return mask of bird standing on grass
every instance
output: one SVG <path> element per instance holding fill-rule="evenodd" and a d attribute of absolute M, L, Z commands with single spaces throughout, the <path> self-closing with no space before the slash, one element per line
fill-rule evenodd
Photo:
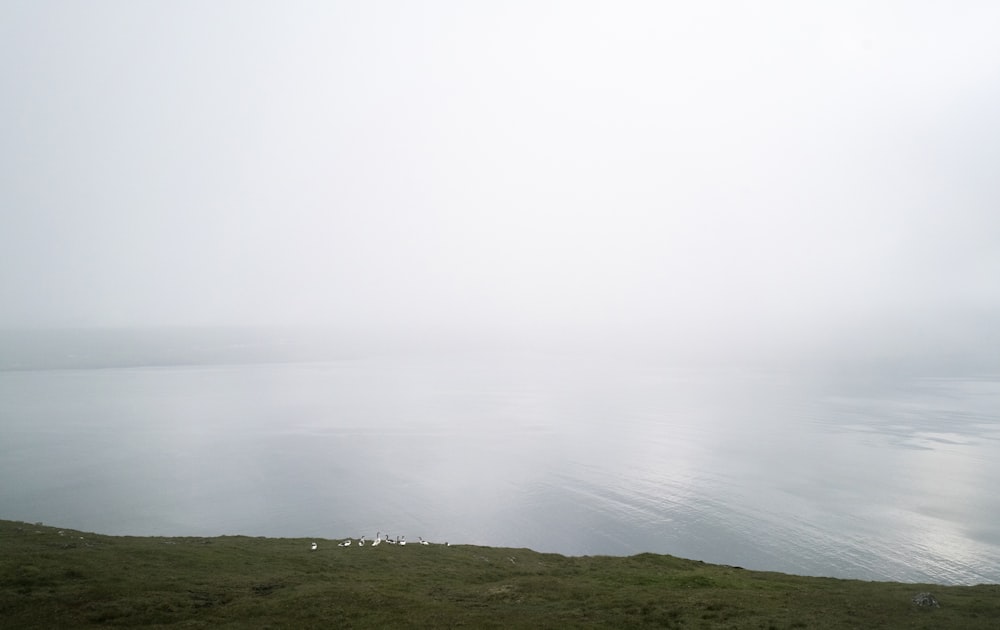
<path fill-rule="evenodd" d="M 318 546 L 319 545 L 315 542 L 314 541 L 311 545 L 311 550 L 313 551 L 317 550 Z"/>
<path fill-rule="evenodd" d="M 338 544 L 338 546 L 345 547 L 347 547 L 351 545 L 352 541 L 351 539 L 348 539 Z"/>

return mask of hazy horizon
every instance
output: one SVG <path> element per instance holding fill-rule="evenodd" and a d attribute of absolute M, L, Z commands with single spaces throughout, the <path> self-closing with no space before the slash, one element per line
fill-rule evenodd
<path fill-rule="evenodd" d="M 838 3 L 835 7 L 779 2 L 760 5 L 563 2 L 454 3 L 5 2 L 0 8 L 0 82 L 6 113 L 0 120 L 0 248 L 0 329 L 193 327 L 328 330 L 408 343 L 451 338 L 532 345 L 593 343 L 698 356 L 875 357 L 994 360 L 1000 340 L 995 324 L 1000 314 L 1000 192 L 994 180 L 1000 161 L 1000 43 L 995 36 L 1000 10 L 996 3 Z"/>
<path fill-rule="evenodd" d="M 327 536 L 382 532 L 576 554 L 666 553 L 751 568 L 926 583 L 998 581 L 1000 422 L 1000 2 L 810 2 L 515 0 L 502 2 L 6 0 L 0 6 L 0 475 L 5 518 L 127 534 Z"/>

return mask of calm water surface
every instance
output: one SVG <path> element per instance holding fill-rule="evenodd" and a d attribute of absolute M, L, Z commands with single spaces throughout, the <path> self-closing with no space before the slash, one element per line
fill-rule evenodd
<path fill-rule="evenodd" d="M 649 551 L 759 569 L 842 577 L 959 583 L 1000 582 L 1000 395 L 1000 379 L 906 378 L 860 386 L 762 371 L 668 369 L 636 361 L 525 356 L 497 358 L 368 358 L 326 362 L 127 368 L 0 371 L 0 516 L 112 534 L 159 535 L 373 536 L 377 532 L 443 542 L 522 547 L 567 554 L 630 554 Z"/>

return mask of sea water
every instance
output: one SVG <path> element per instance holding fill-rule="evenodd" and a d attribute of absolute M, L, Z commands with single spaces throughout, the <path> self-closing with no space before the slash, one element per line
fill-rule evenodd
<path fill-rule="evenodd" d="M 112 534 L 205 536 L 235 534 L 289 537 L 405 536 L 410 540 L 522 547 L 574 555 L 661 553 L 756 569 L 848 578 L 956 583 L 1000 582 L 1000 394 L 1000 379 L 988 377 L 833 378 L 778 370 L 726 367 L 683 368 L 618 357 L 522 353 L 440 356 L 424 353 L 383 354 L 314 361 L 8 369 L 0 371 L 0 517 Z"/>

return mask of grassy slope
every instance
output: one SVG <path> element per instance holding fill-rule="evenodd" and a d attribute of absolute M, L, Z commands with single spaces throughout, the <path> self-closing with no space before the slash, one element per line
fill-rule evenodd
<path fill-rule="evenodd" d="M 326 628 L 443 627 L 494 628 L 655 627 L 678 628 L 997 628 L 1000 623 L 1000 585 L 962 587 L 852 581 L 758 572 L 650 554 L 627 557 L 567 557 L 524 550 L 465 546 L 420 545 L 338 548 L 334 542 L 319 539 L 319 551 L 309 551 L 311 539 L 110 537 L 0 520 L 0 624 L 7 628 L 118 627 L 173 625 L 188 627 Z M 912 595 L 930 590 L 942 604 L 940 609 L 919 608 L 910 602 Z"/>

